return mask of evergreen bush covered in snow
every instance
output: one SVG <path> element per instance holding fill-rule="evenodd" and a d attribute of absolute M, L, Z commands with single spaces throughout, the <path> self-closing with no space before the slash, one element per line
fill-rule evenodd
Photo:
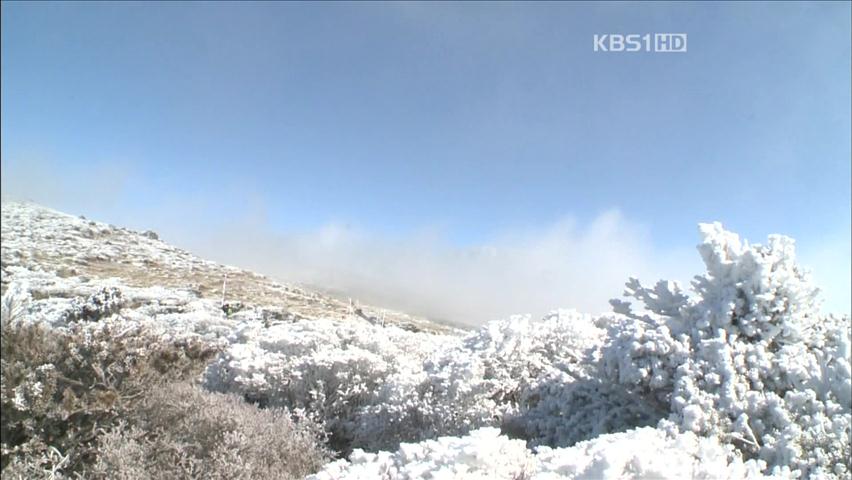
<path fill-rule="evenodd" d="M 282 409 L 260 409 L 233 395 L 212 394 L 194 385 L 217 351 L 219 345 L 205 341 L 199 335 L 167 334 L 128 320 L 112 316 L 95 319 L 88 315 L 56 327 L 30 316 L 32 298 L 24 283 L 14 282 L 0 301 L 2 344 L 0 383 L 2 477 L 16 480 L 44 478 L 134 479 L 215 478 L 225 479 L 300 478 L 315 471 L 330 457 L 318 424 Z M 66 299 L 69 306 L 99 304 L 84 299 Z M 65 322 L 71 317 L 57 313 Z"/>
<path fill-rule="evenodd" d="M 116 479 L 171 479 L 194 478 L 230 480 L 277 479 L 299 479 L 316 471 L 330 458 L 321 441 L 322 435 L 318 426 L 306 418 L 294 419 L 289 411 L 275 408 L 261 409 L 247 403 L 235 395 L 211 393 L 185 382 L 158 386 L 146 397 L 129 422 L 123 422 L 98 438 L 99 454 L 90 474 L 91 478 Z"/>
<path fill-rule="evenodd" d="M 2 411 L 0 430 L 4 478 L 37 478 L 50 471 L 51 475 L 81 473 L 97 456 L 96 442 L 99 432 L 131 416 L 150 389 L 163 382 L 196 378 L 216 352 L 216 347 L 200 340 L 163 338 L 137 325 L 125 325 L 115 321 L 70 324 L 62 331 L 26 321 L 25 315 L 14 313 L 19 303 L 7 296 L 17 294 L 18 288 L 11 288 L 4 298 L 2 316 L 2 351 L 0 362 L 0 404 Z"/>
<path fill-rule="evenodd" d="M 261 406 L 282 406 L 301 411 L 325 425 L 331 436 L 332 447 L 346 450 L 358 428 L 356 416 L 362 408 L 381 401 L 381 392 L 387 382 L 394 377 L 406 378 L 416 374 L 425 356 L 442 336 L 408 332 L 396 327 L 383 328 L 355 321 L 313 320 L 297 320 L 264 328 L 261 322 L 249 321 L 237 327 L 229 339 L 232 345 L 208 370 L 205 383 L 210 390 L 242 394 L 246 400 Z"/>
<path fill-rule="evenodd" d="M 231 347 L 207 373 L 208 386 L 225 391 L 235 391 L 261 403 L 303 409 L 327 426 L 338 450 L 395 451 L 400 444 L 433 440 L 450 435 L 458 438 L 441 441 L 452 451 L 456 440 L 482 428 L 495 428 L 529 447 L 547 447 L 552 463 L 563 448 L 652 426 L 659 439 L 692 438 L 719 446 L 715 455 L 752 473 L 850 478 L 850 318 L 820 315 L 810 276 L 796 265 L 792 239 L 772 235 L 767 245 L 749 245 L 717 224 L 700 226 L 704 239 L 699 249 L 708 270 L 694 279 L 691 293 L 683 290 L 674 282 L 660 281 L 652 289 L 631 278 L 625 295 L 639 301 L 641 309 L 635 312 L 627 301 L 613 300 L 615 313 L 596 318 L 560 310 L 537 322 L 523 316 L 490 323 L 463 338 L 416 334 L 363 323 L 305 322 L 285 323 L 261 333 L 247 326 L 231 338 Z M 357 454 L 352 461 L 391 462 L 389 453 Z M 401 477 L 408 456 L 392 459 Z M 435 453 L 453 459 L 459 451 Z M 462 447 L 475 453 L 475 445 Z"/>
<path fill-rule="evenodd" d="M 231 337 L 232 345 L 207 372 L 207 386 L 215 391 L 234 391 L 257 403 L 305 410 L 314 418 L 325 423 L 337 448 L 347 450 L 351 447 L 373 450 L 396 447 L 400 442 L 425 440 L 442 435 L 460 435 L 484 426 L 511 428 L 512 419 L 520 418 L 521 406 L 536 403 L 543 390 L 542 385 L 557 379 L 569 384 L 591 378 L 595 345 L 600 345 L 604 331 L 596 326 L 593 318 L 570 311 L 559 311 L 543 322 L 532 322 L 527 316 L 491 323 L 463 339 L 405 331 L 394 327 L 384 328 L 363 322 L 301 321 L 281 324 L 259 332 L 256 326 L 246 324 Z"/>
<path fill-rule="evenodd" d="M 104 288 L 84 299 L 79 299 L 75 298 L 71 302 L 63 320 L 65 323 L 81 321 L 94 321 L 108 317 L 116 313 L 121 309 L 123 302 L 121 290 L 115 287 Z"/>
<path fill-rule="evenodd" d="M 850 377 L 850 319 L 819 315 L 816 289 L 795 262 L 793 239 L 772 235 L 767 246 L 744 243 L 717 223 L 700 226 L 705 241 L 699 247 L 708 272 L 692 281 L 695 295 L 687 295 L 674 283 L 660 282 L 653 288 L 646 288 L 633 278 L 628 284 L 627 295 L 642 302 L 645 312 L 633 313 L 626 302 L 614 301 L 615 309 L 632 319 L 614 327 L 602 354 L 604 375 L 611 380 L 628 387 L 637 398 L 669 407 L 670 414 L 663 426 L 719 437 L 721 441 L 735 445 L 745 457 L 764 460 L 773 471 L 813 476 L 849 476 L 852 470 L 850 445 L 852 400 Z"/>

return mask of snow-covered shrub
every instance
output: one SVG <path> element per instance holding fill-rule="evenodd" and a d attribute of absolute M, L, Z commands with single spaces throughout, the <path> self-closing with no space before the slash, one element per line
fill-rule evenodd
<path fill-rule="evenodd" d="M 64 316 L 64 323 L 80 321 L 96 321 L 114 314 L 120 310 L 123 304 L 121 289 L 114 287 L 104 288 L 84 299 L 74 298 Z"/>
<path fill-rule="evenodd" d="M 620 433 L 603 435 L 568 448 L 539 447 L 536 451 L 527 449 L 523 441 L 508 438 L 495 428 L 482 428 L 462 437 L 443 437 L 418 443 L 403 444 L 393 452 L 366 453 L 358 449 L 346 460 L 339 460 L 326 465 L 319 473 L 309 476 L 308 480 L 328 480 L 344 478 L 361 478 L 399 480 L 428 478 L 449 479 L 525 479 L 538 480 L 619 478 L 690 479 L 732 479 L 762 478 L 759 462 L 743 462 L 730 448 L 720 444 L 716 439 L 699 437 L 691 432 L 670 434 L 658 429 L 646 427 Z"/>
<path fill-rule="evenodd" d="M 516 406 L 522 385 L 538 374 L 541 368 L 540 352 L 533 352 L 534 339 L 530 337 L 529 317 L 515 317 L 506 321 L 492 322 L 458 342 L 454 342 L 436 350 L 422 365 L 417 375 L 398 376 L 385 384 L 379 394 L 379 402 L 363 409 L 359 417 L 360 428 L 356 433 L 354 444 L 371 450 L 393 447 L 400 442 L 422 440 L 444 435 L 458 435 L 483 426 L 499 426 L 505 414 Z"/>
<path fill-rule="evenodd" d="M 0 300 L 0 325 L 5 325 L 18 319 L 26 313 L 27 307 L 31 300 L 31 296 L 29 290 L 24 282 L 12 282 Z"/>
<path fill-rule="evenodd" d="M 662 281 L 648 289 L 632 278 L 625 293 L 643 303 L 643 312 L 633 313 L 630 303 L 614 299 L 615 310 L 633 320 L 612 323 L 609 338 L 602 352 L 602 376 L 625 387 L 644 403 L 669 407 L 670 415 L 660 426 L 716 436 L 722 441 L 736 446 L 746 457 L 763 459 L 772 471 L 797 475 L 849 477 L 852 472 L 850 440 L 852 433 L 852 407 L 850 375 L 850 319 L 818 315 L 817 291 L 806 272 L 796 265 L 792 238 L 770 235 L 768 245 L 748 245 L 716 223 L 701 225 L 704 242 L 698 247 L 708 271 L 693 281 L 693 295 L 683 292 L 676 283 Z"/>
<path fill-rule="evenodd" d="M 323 445 L 320 427 L 306 418 L 293 419 L 290 412 L 278 408 L 261 409 L 247 403 L 237 396 L 208 392 L 186 383 L 157 386 L 141 403 L 130 419 L 131 424 L 122 424 L 100 437 L 97 461 L 88 473 L 91 478 L 136 480 L 141 478 L 164 479 L 196 478 L 215 479 L 299 479 L 318 470 L 330 457 Z"/>
<path fill-rule="evenodd" d="M 248 400 L 263 406 L 280 406 L 304 411 L 326 427 L 331 435 L 332 445 L 340 449 L 346 449 L 354 436 L 356 414 L 361 407 L 379 402 L 378 392 L 395 375 L 408 376 L 419 370 L 425 356 L 440 338 L 424 333 L 415 334 L 393 327 L 384 328 L 357 321 L 344 322 L 331 320 L 299 320 L 276 324 L 264 329 L 261 322 L 244 323 L 230 338 L 231 345 L 208 370 L 205 377 L 207 388 L 217 391 L 238 393 Z"/>
<path fill-rule="evenodd" d="M 561 375 L 554 375 L 541 380 L 537 386 L 525 392 L 526 401 L 517 413 L 508 417 L 502 425 L 503 431 L 515 437 L 526 439 L 531 446 L 565 447 L 609 433 L 620 432 L 637 427 L 655 425 L 666 413 L 656 406 L 638 398 L 622 386 L 594 378 L 577 380 Z"/>
<path fill-rule="evenodd" d="M 501 322 L 493 322 L 460 341 L 450 342 L 435 350 L 415 371 L 390 378 L 379 391 L 377 401 L 362 408 L 356 421 L 359 427 L 355 432 L 352 444 L 371 450 L 394 447 L 401 442 L 435 438 L 441 435 L 458 435 L 483 426 L 499 426 L 504 415 L 516 406 L 521 385 L 538 372 L 536 352 L 529 351 L 534 340 L 524 334 L 529 333 L 529 318 L 517 317 Z"/>
<path fill-rule="evenodd" d="M 462 435 L 474 429 L 484 427 L 500 427 L 520 437 L 533 439 L 536 444 L 558 427 L 549 410 L 541 409 L 553 396 L 563 394 L 561 389 L 549 390 L 545 385 L 553 385 L 551 379 L 558 378 L 567 384 L 590 379 L 595 348 L 601 341 L 604 331 L 597 326 L 592 318 L 568 310 L 556 311 L 541 321 L 533 321 L 526 315 L 489 323 L 460 341 L 438 349 L 424 362 L 422 371 L 416 376 L 396 377 L 385 385 L 380 393 L 381 402 L 363 409 L 359 419 L 360 427 L 356 433 L 354 445 L 373 450 L 393 447 L 401 442 L 435 438 L 442 435 Z M 530 421 L 530 409 L 537 411 L 538 423 Z"/>
<path fill-rule="evenodd" d="M 216 353 L 216 349 L 202 341 L 190 339 L 167 339 L 139 327 L 111 321 L 73 323 L 61 330 L 48 327 L 39 322 L 32 322 L 23 315 L 18 318 L 6 319 L 2 324 L 2 348 L 0 352 L 0 405 L 2 412 L 0 435 L 4 479 L 8 465 L 16 472 L 80 473 L 96 456 L 96 439 L 100 429 L 107 428 L 130 414 L 149 389 L 162 382 L 196 377 Z"/>
<path fill-rule="evenodd" d="M 559 310 L 540 321 L 533 321 L 527 316 L 517 316 L 501 321 L 491 322 L 457 343 L 437 349 L 424 364 L 421 373 L 405 377 L 395 376 L 382 387 L 377 404 L 362 407 L 353 445 L 370 450 L 394 448 L 398 443 L 423 440 L 445 435 L 462 435 L 477 428 L 498 427 L 515 438 L 527 440 L 530 445 L 566 446 L 603 434 L 654 424 L 668 414 L 668 408 L 642 401 L 623 386 L 599 379 L 597 364 L 607 325 L 618 318 L 606 316 L 597 319 L 568 310 Z"/>
<path fill-rule="evenodd" d="M 229 349 L 207 373 L 208 385 L 218 390 L 238 392 L 256 403 L 302 409 L 326 425 L 337 449 L 394 450 L 399 444 L 462 434 L 492 426 L 532 446 L 567 447 L 586 440 L 656 424 L 663 434 L 709 436 L 739 455 L 780 474 L 850 476 L 850 412 L 852 408 L 849 319 L 818 315 L 817 291 L 795 261 L 792 239 L 772 235 L 767 246 L 745 244 L 717 224 L 701 226 L 705 241 L 699 248 L 708 271 L 695 279 L 691 293 L 665 280 L 648 289 L 632 278 L 627 285 L 627 295 L 638 300 L 643 308 L 635 313 L 628 302 L 614 300 L 615 314 L 594 318 L 563 310 L 539 322 L 522 316 L 491 323 L 463 338 L 418 334 L 358 322 L 306 321 L 284 322 L 267 328 L 249 322 L 232 335 Z"/>
<path fill-rule="evenodd" d="M 557 376 L 566 382 L 590 378 L 595 350 L 605 333 L 591 317 L 562 310 L 537 323 L 524 316 L 491 323 L 464 338 L 408 332 L 394 327 L 383 328 L 363 322 L 297 321 L 262 328 L 255 324 L 246 324 L 231 337 L 231 345 L 207 373 L 207 386 L 217 391 L 233 391 L 256 403 L 304 410 L 328 427 L 334 446 L 345 451 L 349 446 L 371 450 L 394 448 L 401 442 L 417 441 L 445 435 L 459 435 L 484 426 L 511 428 L 511 419 L 546 395 L 542 385 Z M 536 437 L 546 435 L 537 430 L 523 433 Z"/>
<path fill-rule="evenodd" d="M 624 431 L 632 428 L 655 424 L 668 410 L 638 398 L 622 386 L 600 378 L 598 368 L 600 352 L 609 325 L 620 320 L 618 316 L 603 316 L 596 318 L 562 310 L 548 316 L 541 322 L 532 323 L 523 334 L 534 347 L 522 353 L 521 358 L 529 358 L 539 351 L 538 368 L 529 375 L 517 391 L 517 402 L 514 409 L 503 418 L 502 430 L 513 436 L 526 439 L 530 445 L 565 446 L 603 434 Z"/>

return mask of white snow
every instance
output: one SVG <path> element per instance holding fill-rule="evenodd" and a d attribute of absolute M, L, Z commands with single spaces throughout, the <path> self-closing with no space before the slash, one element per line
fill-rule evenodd
<path fill-rule="evenodd" d="M 197 335 L 222 344 L 225 352 L 208 368 L 203 380 L 209 389 L 236 392 L 261 405 L 284 405 L 320 420 L 329 432 L 331 445 L 345 456 L 310 478 L 752 478 L 763 476 L 852 479 L 852 383 L 850 318 L 820 315 L 810 276 L 796 265 L 793 240 L 771 235 L 767 245 L 751 245 L 716 224 L 702 224 L 699 251 L 707 268 L 687 289 L 666 280 L 647 288 L 635 279 L 628 280 L 624 299 L 613 300 L 614 313 L 597 317 L 560 309 L 538 321 L 522 315 L 491 323 L 465 335 L 449 329 L 414 332 L 393 324 L 384 326 L 343 310 L 331 300 L 312 303 L 313 317 L 282 314 L 261 295 L 235 315 L 225 316 L 217 300 L 177 281 L 161 285 L 129 285 L 123 278 L 87 277 L 69 270 L 96 261 L 182 266 L 183 271 L 221 272 L 226 268 L 197 259 L 154 238 L 28 205 L 3 204 L 3 303 L 21 310 L 28 321 L 41 321 L 60 329 L 69 322 L 112 322 L 147 325 L 167 335 Z M 124 240 L 104 244 L 118 232 Z"/>
<path fill-rule="evenodd" d="M 534 451 L 527 449 L 523 441 L 510 439 L 495 428 L 482 428 L 462 437 L 443 437 L 414 444 L 403 444 L 394 452 L 367 453 L 361 450 L 353 451 L 348 460 L 340 460 L 327 465 L 319 474 L 309 476 L 308 480 L 329 480 L 341 478 L 376 479 L 507 479 L 528 478 L 534 480 L 621 478 L 686 479 L 732 479 L 763 478 L 758 461 L 742 462 L 736 454 L 711 438 L 703 438 L 691 433 L 683 433 L 670 436 L 661 430 L 645 427 L 621 433 L 609 434 L 565 448 L 540 447 Z"/>

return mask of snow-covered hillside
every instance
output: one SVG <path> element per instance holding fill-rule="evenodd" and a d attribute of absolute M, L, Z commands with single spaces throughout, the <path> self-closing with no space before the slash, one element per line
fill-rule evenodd
<path fill-rule="evenodd" d="M 2 292 L 14 281 L 27 282 L 34 295 L 55 298 L 86 297 L 104 290 L 116 289 L 132 297 L 122 304 L 126 312 L 128 305 L 146 306 L 145 315 L 183 313 L 201 310 L 206 314 L 221 307 L 223 283 L 227 280 L 225 301 L 249 308 L 259 309 L 264 318 L 347 319 L 354 317 L 396 325 L 410 330 L 449 331 L 442 326 L 412 315 L 335 298 L 302 286 L 279 283 L 259 274 L 205 260 L 159 240 L 153 231 L 138 232 L 66 214 L 31 203 L 8 202 L 2 204 Z M 160 303 L 169 308 L 158 310 L 155 303 Z"/>
<path fill-rule="evenodd" d="M 317 479 L 350 478 L 755 478 L 770 474 L 784 478 L 852 478 L 852 385 L 850 319 L 819 315 L 816 290 L 795 262 L 792 239 L 773 235 L 766 245 L 750 245 L 717 224 L 702 225 L 699 251 L 707 267 L 688 290 L 665 280 L 650 288 L 631 278 L 624 294 L 635 301 L 613 300 L 614 313 L 597 317 L 560 309 L 540 320 L 522 316 L 494 322 L 468 333 L 437 327 L 404 315 L 385 313 L 385 324 L 364 318 L 382 316 L 379 310 L 354 311 L 348 304 L 281 285 L 250 273 L 205 262 L 146 235 L 72 217 L 31 205 L 4 204 L 2 257 L 4 302 L 24 312 L 20 317 L 61 328 L 73 322 L 91 321 L 148 325 L 166 335 L 196 336 L 221 344 L 222 352 L 204 372 L 202 383 L 208 390 L 237 393 L 255 405 L 284 407 L 315 420 L 327 430 L 329 444 L 341 457 L 312 476 Z M 227 316 L 220 308 L 221 281 L 227 271 L 234 298 L 246 306 Z"/>

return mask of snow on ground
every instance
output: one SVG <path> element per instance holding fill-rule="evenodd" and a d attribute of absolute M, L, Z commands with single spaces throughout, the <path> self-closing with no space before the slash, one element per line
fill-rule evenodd
<path fill-rule="evenodd" d="M 414 444 L 403 444 L 394 452 L 367 453 L 358 449 L 347 459 L 328 464 L 320 473 L 307 477 L 311 480 L 330 480 L 340 478 L 379 479 L 516 479 L 520 478 L 536 480 L 624 478 L 683 479 L 731 479 L 764 478 L 756 462 L 743 462 L 732 451 L 711 438 L 702 438 L 690 432 L 671 435 L 657 429 L 646 427 L 621 433 L 609 434 L 565 448 L 540 447 L 534 451 L 528 449 L 523 441 L 501 435 L 499 428 L 478 429 L 463 437 L 443 437 Z"/>
<path fill-rule="evenodd" d="M 313 478 L 744 478 L 772 475 L 784 478 L 852 478 L 852 378 L 849 317 L 820 316 L 815 287 L 796 263 L 792 239 L 772 235 L 767 245 L 750 245 L 717 224 L 703 225 L 700 252 L 708 269 L 687 290 L 664 280 L 649 288 L 629 279 L 625 294 L 639 306 L 613 299 L 614 313 L 597 318 L 563 309 L 537 320 L 522 316 L 494 322 L 468 333 L 432 326 L 402 314 L 389 315 L 385 325 L 339 301 L 273 282 L 249 272 L 205 262 L 147 235 L 80 219 L 28 204 L 3 204 L 2 262 L 4 302 L 15 301 L 30 319 L 60 328 L 70 322 L 117 322 L 145 324 L 168 335 L 197 335 L 221 344 L 224 351 L 208 369 L 203 380 L 208 389 L 235 392 L 258 405 L 283 405 L 314 417 L 328 429 L 330 443 L 344 458 L 328 465 Z M 217 291 L 226 272 L 235 282 L 234 298 L 246 303 L 237 313 L 223 313 Z"/>

